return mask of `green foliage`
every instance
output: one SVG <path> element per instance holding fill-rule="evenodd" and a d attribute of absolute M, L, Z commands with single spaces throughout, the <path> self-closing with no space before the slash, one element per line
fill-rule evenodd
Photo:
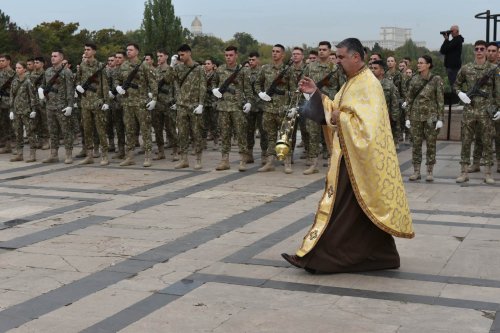
<path fill-rule="evenodd" d="M 201 63 L 206 59 L 212 58 L 216 63 L 220 64 L 224 63 L 224 55 L 223 51 L 225 48 L 225 44 L 223 40 L 219 38 L 207 35 L 201 35 L 193 37 L 188 41 L 192 49 L 193 58 L 197 61 Z"/>
<path fill-rule="evenodd" d="M 248 33 L 242 32 L 238 32 L 233 35 L 233 39 L 229 40 L 226 44 L 227 46 L 232 45 L 236 46 L 241 57 L 239 58 L 246 59 L 249 53 L 258 49 L 258 41 L 254 39 L 252 35 Z"/>

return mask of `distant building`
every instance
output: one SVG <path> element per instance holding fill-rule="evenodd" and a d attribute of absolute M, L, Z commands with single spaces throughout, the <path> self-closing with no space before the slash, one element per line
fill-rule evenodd
<path fill-rule="evenodd" d="M 372 49 L 377 42 L 380 47 L 391 50 L 395 50 L 395 49 L 404 45 L 407 40 L 411 39 L 411 29 L 407 28 L 391 27 L 380 27 L 380 40 L 362 40 L 361 43 L 366 47 Z M 419 47 L 426 47 L 426 41 L 412 41 Z M 333 42 L 333 46 L 339 43 L 337 42 Z"/>
<path fill-rule="evenodd" d="M 197 35 L 202 35 L 202 24 L 198 16 L 195 16 L 195 17 L 192 23 L 191 24 L 191 33 L 196 36 Z"/>

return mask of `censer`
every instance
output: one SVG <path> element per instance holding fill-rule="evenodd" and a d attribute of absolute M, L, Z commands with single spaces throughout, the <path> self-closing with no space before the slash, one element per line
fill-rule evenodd
<path fill-rule="evenodd" d="M 292 138 L 294 127 L 299 116 L 298 109 L 298 105 L 300 98 L 301 94 L 298 90 L 294 93 L 295 103 L 290 103 L 290 108 L 285 113 L 284 118 L 280 127 L 278 134 L 278 139 L 276 143 L 275 149 L 277 158 L 279 161 L 283 161 L 289 153 L 291 149 L 292 143 Z"/>

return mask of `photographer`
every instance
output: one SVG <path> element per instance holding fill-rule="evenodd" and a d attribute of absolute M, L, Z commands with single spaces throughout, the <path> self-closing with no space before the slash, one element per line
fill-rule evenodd
<path fill-rule="evenodd" d="M 459 33 L 459 27 L 456 25 L 452 25 L 450 30 L 441 32 L 444 38 L 444 41 L 440 49 L 440 53 L 445 56 L 444 61 L 450 86 L 454 86 L 453 85 L 456 79 L 457 74 L 461 66 L 461 60 L 462 46 L 464 39 Z M 451 40 L 449 40 L 449 35 L 453 36 Z"/>

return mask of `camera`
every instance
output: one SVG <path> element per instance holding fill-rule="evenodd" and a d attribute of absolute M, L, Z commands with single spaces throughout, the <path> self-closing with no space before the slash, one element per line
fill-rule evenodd
<path fill-rule="evenodd" d="M 452 31 L 451 30 L 448 30 L 444 31 L 440 31 L 440 34 L 444 36 L 445 35 L 450 35 Z"/>

